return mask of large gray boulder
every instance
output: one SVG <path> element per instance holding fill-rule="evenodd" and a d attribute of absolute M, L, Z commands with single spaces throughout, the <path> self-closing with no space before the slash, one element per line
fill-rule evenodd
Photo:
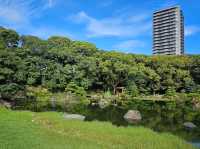
<path fill-rule="evenodd" d="M 141 113 L 137 110 L 129 110 L 124 116 L 124 118 L 128 123 L 133 124 L 140 122 L 142 119 Z"/>
<path fill-rule="evenodd" d="M 193 123 L 191 122 L 186 122 L 182 124 L 184 125 L 183 126 L 187 129 L 194 129 L 198 127 Z"/>
<path fill-rule="evenodd" d="M 75 120 L 84 121 L 85 120 L 85 116 L 77 114 L 69 114 L 65 113 L 64 115 L 64 119 L 69 120 Z"/>

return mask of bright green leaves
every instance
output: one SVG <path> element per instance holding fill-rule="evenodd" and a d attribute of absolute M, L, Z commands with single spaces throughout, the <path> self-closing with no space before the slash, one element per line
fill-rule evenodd
<path fill-rule="evenodd" d="M 48 42 L 48 48 L 51 48 L 49 49 L 54 48 L 61 49 L 66 47 L 70 47 L 71 43 L 71 40 L 65 37 L 53 36 L 49 38 L 47 42 Z"/>
<path fill-rule="evenodd" d="M 10 48 L 17 47 L 18 45 L 19 40 L 19 36 L 18 33 L 13 30 L 2 28 L 0 28 L 0 48 Z"/>

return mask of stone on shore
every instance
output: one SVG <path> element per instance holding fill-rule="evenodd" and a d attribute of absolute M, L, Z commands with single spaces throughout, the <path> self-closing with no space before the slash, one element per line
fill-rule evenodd
<path fill-rule="evenodd" d="M 69 120 L 77 120 L 84 121 L 85 120 L 85 116 L 77 114 L 66 114 L 65 112 L 64 117 L 64 119 Z"/>
<path fill-rule="evenodd" d="M 188 129 L 194 129 L 198 127 L 193 123 L 191 122 L 186 122 L 182 124 L 184 125 L 183 126 Z"/>
<path fill-rule="evenodd" d="M 133 124 L 140 122 L 142 119 L 141 113 L 137 110 L 129 110 L 124 116 L 124 118 L 128 123 Z"/>

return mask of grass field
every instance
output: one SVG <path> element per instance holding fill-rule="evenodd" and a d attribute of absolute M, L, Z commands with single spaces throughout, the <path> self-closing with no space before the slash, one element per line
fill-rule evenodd
<path fill-rule="evenodd" d="M 120 149 L 193 149 L 193 147 L 177 137 L 169 134 L 160 134 L 152 131 L 152 130 L 140 127 L 116 127 L 109 123 L 97 122 L 91 122 L 69 121 L 63 119 L 63 114 L 61 113 L 50 112 L 40 113 L 36 113 L 24 111 L 10 111 L 0 107 L 0 149 L 113 149 L 111 148 Z"/>

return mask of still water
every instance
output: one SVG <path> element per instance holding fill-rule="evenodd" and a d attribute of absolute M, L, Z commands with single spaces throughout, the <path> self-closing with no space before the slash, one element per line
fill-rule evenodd
<path fill-rule="evenodd" d="M 166 132 L 171 133 L 180 137 L 191 143 L 195 146 L 200 148 L 200 111 L 196 110 L 190 105 L 187 104 L 189 103 L 175 103 L 157 102 L 153 102 L 149 101 L 149 102 L 140 103 L 138 104 L 134 104 L 134 106 L 123 108 L 112 106 L 107 107 L 103 109 L 100 108 L 96 106 L 90 106 L 88 111 L 87 112 L 87 120 L 90 121 L 96 120 L 103 121 L 107 121 L 112 122 L 112 124 L 119 126 L 129 126 L 129 124 L 125 121 L 123 117 L 124 115 L 130 108 L 134 110 L 139 110 L 141 113 L 142 117 L 142 121 L 136 125 L 147 127 L 154 130 L 154 131 L 161 132 Z M 198 126 L 197 127 L 197 128 L 192 129 L 188 129 L 183 126 L 184 122 L 191 122 Z"/>

